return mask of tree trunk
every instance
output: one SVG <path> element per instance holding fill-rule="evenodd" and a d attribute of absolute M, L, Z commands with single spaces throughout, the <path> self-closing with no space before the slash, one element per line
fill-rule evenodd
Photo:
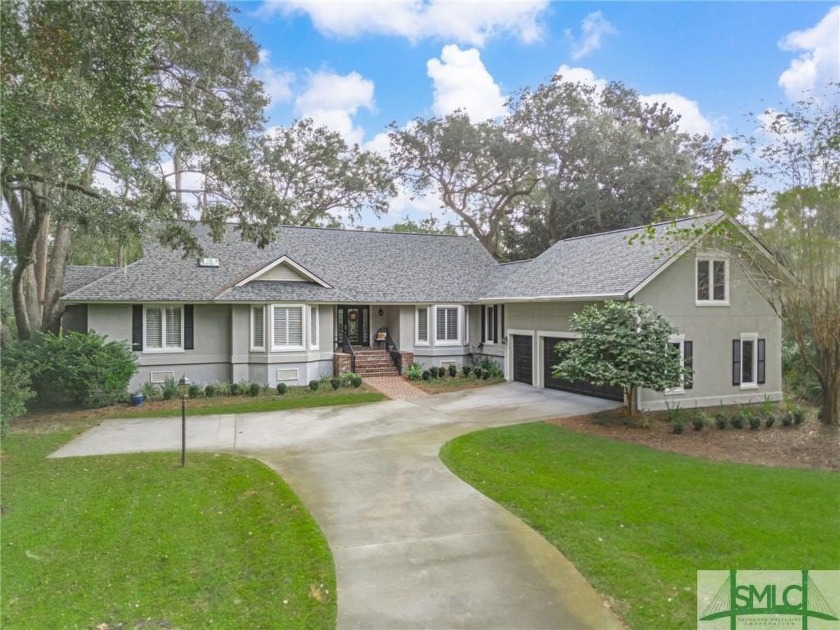
<path fill-rule="evenodd" d="M 43 218 L 37 237 L 35 244 L 35 248 L 34 271 L 37 290 L 37 298 L 40 304 L 44 304 L 46 285 L 49 250 L 50 222 L 50 214 L 46 213 Z"/>
<path fill-rule="evenodd" d="M 70 246 L 72 233 L 68 223 L 61 221 L 57 227 L 49 264 L 48 274 L 46 278 L 46 288 L 42 314 L 41 330 L 58 335 L 60 328 L 60 323 L 64 310 L 64 305 L 59 302 L 64 284 L 64 277 Z"/>
<path fill-rule="evenodd" d="M 635 387 L 625 387 L 624 392 L 626 404 L 627 416 L 631 416 L 635 415 Z"/>
<path fill-rule="evenodd" d="M 829 375 L 824 384 L 820 415 L 822 423 L 833 426 L 840 424 L 840 369 L 832 375 Z"/>

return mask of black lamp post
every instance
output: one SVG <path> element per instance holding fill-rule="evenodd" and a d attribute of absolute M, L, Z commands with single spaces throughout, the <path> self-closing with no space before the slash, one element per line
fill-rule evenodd
<path fill-rule="evenodd" d="M 181 394 L 182 405 L 181 414 L 181 468 L 185 467 L 186 455 L 186 423 L 185 404 L 188 388 L 191 383 L 190 379 L 184 374 L 178 382 Z"/>

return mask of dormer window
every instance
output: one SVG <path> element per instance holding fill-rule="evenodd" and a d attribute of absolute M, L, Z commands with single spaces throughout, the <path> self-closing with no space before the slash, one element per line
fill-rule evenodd
<path fill-rule="evenodd" d="M 718 257 L 698 257 L 696 261 L 696 305 L 729 305 L 729 272 L 727 259 Z"/>

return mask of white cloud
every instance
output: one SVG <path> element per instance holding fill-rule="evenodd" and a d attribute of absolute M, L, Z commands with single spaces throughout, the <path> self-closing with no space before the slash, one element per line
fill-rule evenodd
<path fill-rule="evenodd" d="M 640 94 L 640 100 L 645 104 L 663 103 L 672 109 L 674 113 L 680 116 L 678 124 L 680 131 L 691 134 L 713 134 L 715 125 L 700 111 L 699 103 L 680 94 L 673 93 Z M 570 67 L 564 64 L 558 69 L 557 74 L 561 75 L 565 82 L 578 82 L 594 86 L 599 91 L 604 89 L 607 84 L 607 80 L 597 77 L 590 69 L 579 67 Z"/>
<path fill-rule="evenodd" d="M 292 97 L 292 87 L 295 77 L 294 73 L 287 71 L 281 71 L 271 67 L 270 62 L 270 51 L 262 48 L 259 52 L 259 63 L 255 69 L 255 75 L 259 80 L 263 82 L 266 94 L 271 99 L 271 106 L 284 102 L 290 101 Z"/>
<path fill-rule="evenodd" d="M 809 94 L 819 98 L 830 82 L 840 81 L 840 6 L 834 6 L 817 25 L 809 29 L 789 33 L 778 43 L 781 49 L 794 52 L 801 51 L 798 57 L 791 61 L 789 68 L 780 75 L 778 82 L 790 100 L 797 100 Z"/>
<path fill-rule="evenodd" d="M 313 2 L 309 0 L 265 0 L 258 11 L 259 16 L 269 17 L 277 13 L 286 15 L 301 13 L 309 15 L 316 29 L 327 35 L 351 37 L 367 34 L 379 34 L 403 37 L 415 42 L 427 38 L 438 38 L 481 46 L 491 37 L 502 34 L 512 34 L 528 44 L 539 39 L 541 32 L 539 16 L 548 5 L 548 0 L 519 0 L 515 2 L 478 2 L 467 0 L 412 0 L 397 2 L 390 0 L 344 2 Z"/>
<path fill-rule="evenodd" d="M 373 81 L 364 78 L 357 72 L 341 75 L 326 71 L 320 71 L 309 75 L 306 88 L 295 100 L 295 109 L 301 116 L 311 118 L 318 124 L 326 126 L 338 132 L 350 143 L 361 143 L 364 136 L 364 130 L 353 125 L 353 118 L 361 107 L 374 112 L 375 108 Z"/>
<path fill-rule="evenodd" d="M 433 113 L 442 117 L 459 109 L 464 109 L 471 119 L 480 121 L 501 116 L 506 112 L 505 99 L 499 86 L 486 69 L 480 58 L 479 51 L 474 48 L 462 50 L 456 45 L 448 45 L 443 48 L 440 59 L 434 58 L 427 61 L 427 74 L 432 79 L 434 91 Z"/>
<path fill-rule="evenodd" d="M 566 36 L 572 43 L 571 55 L 574 60 L 580 59 L 599 49 L 602 44 L 602 38 L 606 36 L 616 34 L 616 30 L 612 24 L 608 21 L 604 17 L 601 11 L 596 11 L 588 14 L 583 20 L 581 26 L 581 35 L 579 38 L 574 36 L 570 30 L 566 30 Z"/>

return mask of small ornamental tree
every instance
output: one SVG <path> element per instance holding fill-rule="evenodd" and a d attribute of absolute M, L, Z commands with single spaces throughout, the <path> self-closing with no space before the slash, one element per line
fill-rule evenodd
<path fill-rule="evenodd" d="M 554 377 L 575 381 L 585 381 L 600 385 L 621 386 L 624 392 L 628 416 L 634 413 L 636 388 L 642 387 L 661 392 L 667 388 L 679 386 L 683 379 L 690 377 L 690 371 L 683 367 L 679 350 L 668 339 L 677 332 L 674 326 L 650 307 L 630 302 L 618 302 L 606 301 L 602 307 L 588 306 L 570 318 L 570 329 L 582 335 L 578 339 L 558 345 L 557 351 L 563 359 L 553 370 Z"/>

